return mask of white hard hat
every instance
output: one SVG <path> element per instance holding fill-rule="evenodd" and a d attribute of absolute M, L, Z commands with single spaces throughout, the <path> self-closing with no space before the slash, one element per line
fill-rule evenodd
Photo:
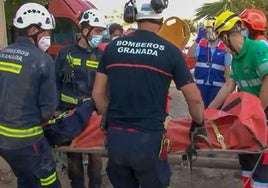
<path fill-rule="evenodd" d="M 162 12 L 158 13 L 151 7 L 151 1 L 149 0 L 136 0 L 135 2 L 135 6 L 137 11 L 136 18 L 136 20 L 149 19 L 162 19 L 163 17 Z"/>
<path fill-rule="evenodd" d="M 22 29 L 34 24 L 38 25 L 41 28 L 45 30 L 50 30 L 55 28 L 55 21 L 53 15 L 51 15 L 45 7 L 39 4 L 35 3 L 27 3 L 23 5 L 17 10 L 17 11 L 13 20 L 13 25 L 17 28 Z"/>
<path fill-rule="evenodd" d="M 83 12 L 80 20 L 79 23 L 80 24 L 84 22 L 87 22 L 90 26 L 95 27 L 99 27 L 106 28 L 106 19 L 105 17 L 99 10 L 95 9 L 91 9 L 87 10 Z"/>

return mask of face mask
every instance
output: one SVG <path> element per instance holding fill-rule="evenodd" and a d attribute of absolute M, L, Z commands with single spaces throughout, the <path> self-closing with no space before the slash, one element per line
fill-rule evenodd
<path fill-rule="evenodd" d="M 88 44 L 93 48 L 95 48 L 99 46 L 99 45 L 102 41 L 102 35 L 93 35 L 91 39 L 89 41 L 88 39 Z"/>
<path fill-rule="evenodd" d="M 50 47 L 51 43 L 51 37 L 49 36 L 44 36 L 39 40 L 38 45 L 38 47 L 43 51 L 45 52 Z"/>
<path fill-rule="evenodd" d="M 246 29 L 245 29 L 241 31 L 241 33 L 244 37 L 248 37 L 249 35 L 249 31 Z"/>
<path fill-rule="evenodd" d="M 215 41 L 216 40 L 215 36 L 211 33 L 212 34 L 207 34 L 207 39 L 210 41 Z"/>

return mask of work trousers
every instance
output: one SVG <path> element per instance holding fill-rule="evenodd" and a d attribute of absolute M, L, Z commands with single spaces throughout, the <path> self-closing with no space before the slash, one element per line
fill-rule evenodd
<path fill-rule="evenodd" d="M 205 107 L 206 109 L 208 106 L 214 99 L 221 88 L 221 87 L 212 86 L 203 84 L 197 84 L 198 87 L 200 91 Z"/>
<path fill-rule="evenodd" d="M 252 172 L 252 184 L 261 184 L 265 185 L 262 187 L 268 188 L 268 162 L 264 163 L 264 156 L 262 156 L 259 154 L 242 154 L 240 155 L 239 156 L 239 161 L 241 165 L 242 173 L 245 176 L 248 171 L 249 174 L 247 175 L 251 175 Z M 268 154 L 263 154 L 266 155 Z M 256 166 L 256 170 L 255 168 Z"/>
<path fill-rule="evenodd" d="M 137 131 L 130 129 L 122 129 L 112 128 L 109 124 L 108 133 L 108 161 L 106 170 L 110 180 L 114 188 L 165 188 L 169 187 L 171 172 L 167 159 L 167 158 L 159 160 L 159 153 L 161 146 L 162 132 L 143 132 Z"/>
<path fill-rule="evenodd" d="M 61 186 L 57 176 L 56 169 L 56 164 L 53 157 L 52 153 L 46 139 L 42 137 L 42 139 L 32 145 L 23 148 L 11 150 L 4 149 L 0 149 L 0 154 L 7 162 L 10 166 L 17 178 L 17 182 L 18 188 L 60 188 Z"/>
<path fill-rule="evenodd" d="M 73 153 L 69 152 L 68 154 L 67 152 L 68 168 L 68 176 L 71 181 L 71 184 L 72 188 L 85 188 L 84 174 L 83 155 L 80 153 Z M 101 188 L 102 180 L 102 173 L 101 175 L 102 167 L 102 161 L 101 154 L 88 154 L 88 159 L 87 174 L 89 179 L 89 183 L 88 188 Z"/>

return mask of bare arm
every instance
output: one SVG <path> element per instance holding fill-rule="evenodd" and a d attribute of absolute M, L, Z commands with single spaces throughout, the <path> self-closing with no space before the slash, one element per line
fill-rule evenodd
<path fill-rule="evenodd" d="M 263 108 L 266 109 L 268 105 L 268 74 L 266 74 L 263 78 L 261 92 L 260 90 L 260 95 L 259 97 L 261 101 Z"/>
<path fill-rule="evenodd" d="M 193 120 L 198 123 L 202 123 L 204 120 L 204 107 L 203 100 L 202 100 L 200 92 L 195 83 L 189 83 L 191 84 L 184 85 L 184 86 L 180 88 L 185 98 L 188 105 L 189 112 Z"/>
<path fill-rule="evenodd" d="M 224 102 L 228 95 L 232 93 L 235 89 L 236 84 L 234 80 L 232 78 L 228 78 L 225 83 L 220 90 L 213 101 L 209 104 L 208 108 L 216 108 L 216 109 L 220 107 Z"/>
<path fill-rule="evenodd" d="M 195 51 L 198 45 L 198 43 L 194 42 L 188 51 L 187 56 L 190 57 L 195 57 Z"/>
<path fill-rule="evenodd" d="M 108 98 L 108 79 L 107 75 L 101 73 L 97 73 L 96 76 L 93 89 L 93 93 L 92 95 L 99 113 L 103 114 L 106 112 L 109 101 Z"/>
<path fill-rule="evenodd" d="M 229 81 L 227 80 L 230 79 L 230 74 L 231 68 L 230 67 L 232 66 L 225 66 L 225 70 L 224 74 L 225 82 Z"/>

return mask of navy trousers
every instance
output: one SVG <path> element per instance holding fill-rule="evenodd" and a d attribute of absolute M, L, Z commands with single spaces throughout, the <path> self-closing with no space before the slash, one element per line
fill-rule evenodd
<path fill-rule="evenodd" d="M 159 158 L 159 154 L 162 136 L 162 132 L 142 132 L 124 129 L 115 129 L 110 127 L 108 130 L 108 161 L 106 170 L 110 180 L 114 188 L 168 188 L 170 181 L 171 171 L 167 159 L 161 160 Z"/>
<path fill-rule="evenodd" d="M 10 166 L 17 178 L 17 182 L 18 188 L 60 188 L 61 186 L 56 173 L 56 165 L 51 151 L 46 139 L 44 138 L 34 144 L 23 148 L 12 150 L 0 149 L 0 154 L 7 162 Z"/>
<path fill-rule="evenodd" d="M 203 84 L 197 84 L 198 87 L 200 91 L 205 107 L 206 109 L 208 106 L 214 99 L 221 88 L 222 87 L 211 86 Z"/>
<path fill-rule="evenodd" d="M 84 173 L 84 171 L 83 158 L 81 153 L 73 153 L 69 152 L 71 153 L 67 153 L 68 167 L 68 176 L 71 181 L 71 184 L 72 188 L 85 188 Z M 87 174 L 89 179 L 89 183 L 88 188 L 101 188 L 102 180 L 102 173 L 101 175 L 102 167 L 102 161 L 101 154 L 88 154 L 88 159 Z"/>

